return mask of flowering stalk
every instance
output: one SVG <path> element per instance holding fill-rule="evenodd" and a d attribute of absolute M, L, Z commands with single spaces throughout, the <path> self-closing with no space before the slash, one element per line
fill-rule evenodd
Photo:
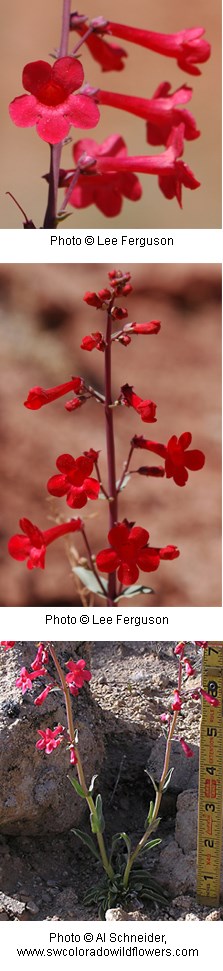
<path fill-rule="evenodd" d="M 118 516 L 117 499 L 115 459 L 114 429 L 113 424 L 112 390 L 111 385 L 111 352 L 112 346 L 111 342 L 112 328 L 112 321 L 111 312 L 113 304 L 113 297 L 109 305 L 107 313 L 107 323 L 105 345 L 105 417 L 106 439 L 107 456 L 108 478 L 109 508 L 109 529 L 113 528 L 117 521 Z M 108 584 L 108 598 L 107 605 L 111 606 L 114 602 L 116 594 L 116 573 L 114 572 L 109 575 Z"/>
<path fill-rule="evenodd" d="M 48 199 L 43 226 L 43 228 L 55 228 L 57 213 L 57 200 L 59 181 L 60 162 L 63 143 L 62 141 L 57 144 L 50 146 L 50 165 L 49 178 Z M 61 32 L 60 44 L 57 56 L 58 59 L 66 56 L 68 51 L 68 44 L 70 24 L 71 0 L 63 0 L 63 8 Z"/>
<path fill-rule="evenodd" d="M 78 742 L 75 738 L 75 732 L 69 686 L 66 681 L 66 678 L 59 662 L 54 648 L 52 644 L 49 644 L 49 652 L 54 662 L 62 688 L 64 696 L 66 708 L 68 729 L 71 746 L 74 751 L 76 758 L 76 764 L 79 781 L 84 792 L 87 803 L 89 807 L 90 813 L 95 814 L 95 804 L 93 798 L 89 792 L 86 782 L 81 758 L 79 750 Z M 112 867 L 108 860 L 102 833 L 98 832 L 96 834 L 103 867 L 111 880 L 114 876 Z"/>

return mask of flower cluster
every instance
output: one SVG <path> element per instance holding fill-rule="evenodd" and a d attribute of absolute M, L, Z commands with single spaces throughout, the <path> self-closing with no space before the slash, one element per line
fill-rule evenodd
<path fill-rule="evenodd" d="M 190 700 L 197 701 L 202 698 L 212 707 L 219 707 L 220 700 L 205 690 L 201 685 L 194 687 L 188 689 L 188 679 L 196 677 L 197 672 L 186 653 L 187 643 L 182 641 L 177 644 L 173 650 L 174 655 L 178 657 L 179 664 L 178 687 L 174 690 L 172 703 L 169 711 L 166 711 L 161 714 L 160 719 L 165 731 L 165 724 L 167 727 L 167 731 L 175 731 L 176 720 L 178 715 L 180 715 L 185 704 Z M 194 753 L 183 737 L 179 737 L 179 741 L 186 757 L 191 758 Z M 207 647 L 207 642 L 203 641 L 199 642 L 195 641 L 195 645 L 204 649 Z"/>
<path fill-rule="evenodd" d="M 108 475 L 107 483 L 103 482 L 99 466 L 100 451 L 91 446 L 76 458 L 71 453 L 63 453 L 56 458 L 57 473 L 49 478 L 47 484 L 48 493 L 58 499 L 65 498 L 69 509 L 82 509 L 90 501 L 106 500 L 108 512 L 107 546 L 94 552 L 83 521 L 77 517 L 43 531 L 26 518 L 20 520 L 21 533 L 12 536 L 8 545 L 10 556 L 19 561 L 26 561 L 28 569 L 44 568 L 47 547 L 62 536 L 80 532 L 86 550 L 88 565 L 86 570 L 82 563 L 80 578 L 87 589 L 104 597 L 111 606 L 131 588 L 131 596 L 139 593 L 139 588 L 132 589 L 132 585 L 138 580 L 140 571 L 148 573 L 156 571 L 161 562 L 178 558 L 179 552 L 177 545 L 158 539 L 159 545 L 155 546 L 149 543 L 150 532 L 139 523 L 130 522 L 119 514 L 119 503 L 122 490 L 128 483 L 129 477 L 135 474 L 145 478 L 172 479 L 179 486 L 184 486 L 188 478 L 188 469 L 196 471 L 203 468 L 205 457 L 201 450 L 190 448 L 192 437 L 191 432 L 184 432 L 178 437 L 172 434 L 166 445 L 136 434 L 132 437 L 121 475 L 116 479 L 115 458 L 114 418 L 115 408 L 132 409 L 143 423 L 155 423 L 157 419 L 157 404 L 148 397 L 144 399 L 127 382 L 122 385 L 117 398 L 112 398 L 112 348 L 119 341 L 125 348 L 133 339 L 155 337 L 161 333 L 161 320 L 154 319 L 142 322 L 127 320 L 129 315 L 127 307 L 123 305 L 132 292 L 131 272 L 113 269 L 108 272 L 109 283 L 97 292 L 88 290 L 83 297 L 84 303 L 94 314 L 103 313 L 106 318 L 105 333 L 98 330 L 83 336 L 80 349 L 90 352 L 95 349 L 103 353 L 104 375 L 104 394 L 88 384 L 81 376 L 74 376 L 71 380 L 51 388 L 34 387 L 29 392 L 24 404 L 31 411 L 35 411 L 73 392 L 73 397 L 67 401 L 65 407 L 68 412 L 74 412 L 89 401 L 103 409 L 106 434 L 106 451 Z M 157 454 L 163 461 L 163 465 L 147 465 L 131 470 L 131 458 L 137 449 Z M 79 564 L 72 571 L 78 575 Z M 100 573 L 109 575 L 105 581 Z M 148 588 L 141 588 L 145 594 Z"/>
<path fill-rule="evenodd" d="M 210 44 L 203 38 L 204 28 L 185 29 L 175 34 L 163 34 L 111 22 L 99 17 L 89 20 L 86 16 L 71 12 L 71 2 L 63 1 L 61 39 L 53 65 L 41 60 L 26 64 L 22 73 L 22 84 L 26 93 L 14 98 L 9 107 L 9 114 L 14 124 L 22 128 L 35 126 L 38 136 L 49 144 L 51 156 L 49 172 L 44 176 L 49 186 L 48 202 L 43 228 L 54 228 L 58 218 L 66 211 L 68 203 L 76 209 L 85 208 L 93 204 L 109 219 L 120 214 L 123 197 L 135 202 L 142 196 L 142 187 L 138 178 L 138 172 L 157 175 L 159 187 L 167 199 L 175 198 L 182 207 L 182 185 L 193 191 L 201 185 L 181 157 L 184 150 L 184 138 L 191 141 L 201 136 L 195 119 L 186 106 L 193 95 L 192 88 L 185 84 L 172 92 L 170 81 L 161 81 L 154 94 L 147 98 L 92 87 L 85 79 L 83 66 L 79 58 L 79 49 L 86 46 L 103 72 L 122 71 L 126 65 L 127 51 L 109 39 L 114 36 L 175 60 L 179 68 L 194 76 L 201 74 L 199 66 L 210 58 Z M 94 129 L 98 124 L 102 113 L 111 107 L 144 120 L 146 124 L 146 141 L 153 146 L 164 146 L 165 150 L 157 155 L 129 155 L 122 134 L 112 131 L 102 143 L 90 138 L 81 138 L 72 146 L 73 166 L 65 170 L 59 165 L 63 143 L 71 129 Z M 66 191 L 58 213 L 57 198 L 59 187 Z M 73 38 L 76 33 L 76 45 L 69 54 L 69 38 Z M 26 218 L 25 228 L 35 228 L 33 221 Z"/>

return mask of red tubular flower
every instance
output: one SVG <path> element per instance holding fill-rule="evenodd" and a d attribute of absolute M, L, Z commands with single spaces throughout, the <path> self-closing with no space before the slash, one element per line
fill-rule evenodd
<path fill-rule="evenodd" d="M 182 707 L 182 700 L 178 691 L 179 690 L 174 690 L 174 701 L 171 707 L 172 711 L 180 711 Z"/>
<path fill-rule="evenodd" d="M 74 144 L 72 150 L 76 168 L 81 165 L 80 159 L 86 154 L 89 160 L 89 169 L 85 163 L 83 170 L 80 174 L 69 199 L 69 204 L 76 208 L 85 208 L 93 204 L 106 216 L 110 217 L 118 215 L 122 208 L 122 196 L 134 202 L 139 200 L 142 194 L 142 190 L 139 180 L 132 171 L 127 173 L 115 172 L 111 175 L 111 171 L 102 174 L 97 171 L 96 166 L 92 165 L 92 161 L 104 158 L 109 154 L 110 162 L 114 159 L 127 159 L 127 148 L 122 137 L 115 134 L 107 138 L 100 144 L 90 139 L 83 139 Z M 69 171 L 61 170 L 59 186 L 69 186 L 77 168 Z"/>
<path fill-rule="evenodd" d="M 88 499 L 97 500 L 100 488 L 100 484 L 97 480 L 90 478 L 94 465 L 94 460 L 85 454 L 75 459 L 70 455 L 65 453 L 59 456 L 55 463 L 61 474 L 51 477 L 47 484 L 48 492 L 52 495 L 59 497 L 66 496 L 66 501 L 69 507 L 74 508 L 80 508 L 86 505 Z"/>
<path fill-rule="evenodd" d="M 29 91 L 30 95 L 23 95 L 14 99 L 9 106 L 9 113 L 12 120 L 18 126 L 25 127 L 36 126 L 37 133 L 42 139 L 51 144 L 57 144 L 68 135 L 71 125 L 80 128 L 92 128 L 96 126 L 100 117 L 97 105 L 86 94 L 72 95 L 82 85 L 84 78 L 83 68 L 79 60 L 69 57 L 64 57 L 56 60 L 52 66 L 44 61 L 38 61 L 25 65 L 22 76 L 22 82 L 25 89 Z"/>
<path fill-rule="evenodd" d="M 191 471 L 199 470 L 204 467 L 205 459 L 205 454 L 200 450 L 188 450 L 192 440 L 192 435 L 188 431 L 180 435 L 179 439 L 174 434 L 169 440 L 166 446 L 161 443 L 153 442 L 144 439 L 143 436 L 134 436 L 133 441 L 134 446 L 143 449 L 151 451 L 165 459 L 165 472 L 167 478 L 173 478 L 175 483 L 181 487 L 185 485 L 188 479 L 188 475 L 187 468 Z"/>
<path fill-rule="evenodd" d="M 53 682 L 52 684 L 48 684 L 39 696 L 35 699 L 34 704 L 36 706 L 41 706 L 41 705 L 45 700 L 50 692 L 55 686 L 55 685 Z"/>
<path fill-rule="evenodd" d="M 65 409 L 70 412 L 74 411 L 80 408 L 85 402 L 87 400 L 85 396 L 83 396 L 80 398 L 74 397 L 74 398 L 65 403 Z"/>
<path fill-rule="evenodd" d="M 44 644 L 40 643 L 38 646 L 37 653 L 35 658 L 31 665 L 32 669 L 34 670 L 38 669 L 41 665 L 42 664 L 47 665 L 49 661 L 49 653 Z"/>
<path fill-rule="evenodd" d="M 172 58 L 176 58 L 178 66 L 184 71 L 193 75 L 200 75 L 200 71 L 196 64 L 204 63 L 210 58 L 211 48 L 210 44 L 206 41 L 202 39 L 205 31 L 203 27 L 183 30 L 175 34 L 166 34 L 130 27 L 112 22 L 109 22 L 107 26 L 108 32 L 117 37 L 134 43 L 156 52 Z"/>
<path fill-rule="evenodd" d="M 65 395 L 70 391 L 78 392 L 82 390 L 83 382 L 80 377 L 74 377 L 70 381 L 55 387 L 47 389 L 38 386 L 33 388 L 28 392 L 28 396 L 24 404 L 28 409 L 37 410 L 43 406 Z"/>
<path fill-rule="evenodd" d="M 71 745 L 70 748 L 70 764 L 73 765 L 78 764 L 78 760 L 76 756 L 75 750 L 73 745 Z"/>
<path fill-rule="evenodd" d="M 63 734 L 57 734 L 59 733 L 63 733 L 63 728 L 60 724 L 53 730 L 47 728 L 44 730 L 38 730 L 38 734 L 41 736 L 40 740 L 36 744 L 36 748 L 39 750 L 45 750 L 46 754 L 50 754 L 53 750 L 59 746 L 63 740 Z"/>
<path fill-rule="evenodd" d="M 160 321 L 155 320 L 149 322 L 135 323 L 135 322 L 125 325 L 125 330 L 129 333 L 133 333 L 145 335 L 152 334 L 156 334 L 160 331 L 161 325 Z"/>
<path fill-rule="evenodd" d="M 180 655 L 181 658 L 183 658 L 185 646 L 185 642 L 179 642 L 174 649 L 174 654 L 176 655 Z"/>
<path fill-rule="evenodd" d="M 157 420 L 155 416 L 156 414 L 156 405 L 153 401 L 141 399 L 134 391 L 132 387 L 126 384 L 121 387 L 121 399 L 124 404 L 128 407 L 133 407 L 141 417 L 142 421 L 147 422 L 153 423 Z"/>
<path fill-rule="evenodd" d="M 21 687 L 23 695 L 27 690 L 32 690 L 32 681 L 36 678 L 42 676 L 46 674 L 46 668 L 41 668 L 31 673 L 27 671 L 26 667 L 22 667 L 20 674 L 16 682 L 16 686 Z"/>
<path fill-rule="evenodd" d="M 101 309 L 102 307 L 102 299 L 94 292 L 86 292 L 83 298 L 83 299 L 87 304 L 96 308 L 97 309 Z"/>
<path fill-rule="evenodd" d="M 185 109 L 178 106 L 186 103 L 191 99 L 193 91 L 188 85 L 183 85 L 178 89 L 170 94 L 171 86 L 170 82 L 163 82 L 156 90 L 152 98 L 148 99 L 102 90 L 97 91 L 96 99 L 99 104 L 114 107 L 128 112 L 138 117 L 146 120 L 147 142 L 153 145 L 166 145 L 173 127 L 176 127 L 182 123 L 184 124 L 184 139 L 191 140 L 198 138 L 200 133 L 196 126 L 196 122 L 192 114 Z"/>
<path fill-rule="evenodd" d="M 160 719 L 162 723 L 169 723 L 171 717 L 169 713 L 165 713 L 165 712 L 160 715 Z"/>
<path fill-rule="evenodd" d="M 181 746 L 187 758 L 193 757 L 194 754 L 192 750 L 188 745 L 185 740 L 181 737 L 179 741 L 180 741 Z"/>
<path fill-rule="evenodd" d="M 185 657 L 183 660 L 184 661 L 186 674 L 188 676 L 194 676 L 196 673 L 195 669 L 193 667 L 190 662 L 188 658 Z"/>
<path fill-rule="evenodd" d="M 218 707 L 220 703 L 218 699 L 215 698 L 210 695 L 202 688 L 200 689 L 200 693 L 205 700 L 213 707 Z"/>
<path fill-rule="evenodd" d="M 128 56 L 124 49 L 114 44 L 108 42 L 94 32 L 86 39 L 86 44 L 95 61 L 99 63 L 104 73 L 112 70 L 120 71 L 124 69 L 123 59 Z M 70 30 L 76 30 L 79 35 L 83 37 L 87 32 L 88 28 L 84 25 L 76 25 L 75 20 L 75 14 L 71 16 L 71 22 Z"/>
<path fill-rule="evenodd" d="M 105 343 L 102 334 L 99 332 L 95 332 L 93 333 L 85 336 L 82 340 L 80 347 L 83 349 L 87 351 L 91 351 L 94 349 L 98 349 L 98 350 L 103 352 L 105 348 Z"/>
<path fill-rule="evenodd" d="M 110 172 L 137 172 L 158 175 L 158 180 L 159 186 L 165 197 L 169 199 L 176 198 L 180 207 L 182 208 L 182 185 L 193 190 L 200 186 L 193 173 L 189 168 L 179 157 L 183 152 L 184 125 L 180 124 L 177 128 L 173 128 L 169 137 L 166 150 L 161 155 L 148 156 L 118 157 L 113 159 L 107 156 L 102 158 L 97 158 L 97 171 L 102 174 Z"/>
<path fill-rule="evenodd" d="M 3 646 L 5 650 L 7 650 L 11 648 L 15 645 L 16 642 L 5 641 L 1 641 L 1 646 Z"/>
<path fill-rule="evenodd" d="M 11 537 L 8 544 L 8 549 L 11 556 L 18 561 L 23 561 L 27 559 L 27 569 L 40 568 L 45 569 L 45 559 L 46 549 L 48 545 L 61 536 L 81 530 L 83 522 L 79 519 L 74 519 L 68 522 L 51 528 L 42 532 L 38 527 L 34 525 L 27 519 L 23 518 L 18 522 L 25 535 L 17 534 Z"/>
<path fill-rule="evenodd" d="M 202 647 L 204 649 L 208 646 L 208 642 L 206 641 L 198 641 L 194 642 L 196 646 Z"/>
<path fill-rule="evenodd" d="M 136 581 L 139 575 L 139 569 L 148 572 L 155 571 L 158 567 L 161 559 L 170 559 L 179 555 L 179 551 L 174 547 L 167 547 L 162 549 L 149 547 L 148 544 L 149 535 L 148 531 L 142 528 L 124 522 L 119 523 L 110 530 L 108 536 L 110 547 L 99 552 L 96 557 L 96 562 L 98 570 L 110 574 L 117 570 L 120 582 L 127 585 Z"/>
<path fill-rule="evenodd" d="M 80 659 L 77 663 L 71 660 L 65 663 L 70 672 L 66 676 L 66 683 L 70 686 L 75 686 L 76 689 L 81 689 L 84 683 L 90 681 L 92 677 L 91 672 L 85 667 L 86 663 L 84 659 Z"/>

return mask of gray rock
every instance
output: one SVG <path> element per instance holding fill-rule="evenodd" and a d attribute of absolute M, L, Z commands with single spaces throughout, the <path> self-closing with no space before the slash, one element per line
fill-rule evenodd
<path fill-rule="evenodd" d="M 193 758 L 187 759 L 184 755 L 179 741 L 173 741 L 171 749 L 171 758 L 170 765 L 174 767 L 174 771 L 171 777 L 171 781 L 167 791 L 177 794 L 187 789 L 198 789 L 199 754 L 199 746 L 189 743 L 194 754 Z M 165 755 L 166 741 L 165 737 L 161 736 L 155 742 L 153 746 L 148 760 L 147 767 L 157 781 L 160 779 L 162 773 Z"/>
<path fill-rule="evenodd" d="M 196 790 L 187 790 L 186 792 L 182 792 L 178 797 L 177 804 L 177 811 L 175 831 L 175 838 L 178 845 L 184 852 L 186 854 L 197 849 L 197 828 L 198 806 L 198 796 Z"/>
<path fill-rule="evenodd" d="M 64 745 L 53 751 L 49 756 L 36 749 L 37 733 L 38 728 L 54 727 L 59 723 L 66 724 L 65 713 L 62 693 L 58 692 L 51 693 L 42 707 L 34 707 L 33 700 L 43 689 L 43 679 L 34 682 L 33 695 L 29 692 L 23 696 L 15 683 L 22 665 L 29 669 L 36 652 L 35 644 L 27 641 L 6 652 L 0 651 L 0 744 L 1 754 L 0 777 L 0 829 L 2 833 L 33 835 L 46 832 L 62 832 L 79 824 L 85 806 L 84 801 L 77 796 L 67 777 L 69 769 L 69 754 Z M 85 686 L 77 697 L 72 699 L 73 709 L 79 732 L 80 753 L 84 762 L 87 784 L 100 765 L 103 755 L 103 745 L 100 728 L 100 717 L 98 709 L 90 694 L 89 688 Z M 57 648 L 62 661 L 77 657 L 75 653 L 76 644 L 72 642 L 57 642 Z M 84 648 L 78 654 L 84 656 Z"/>

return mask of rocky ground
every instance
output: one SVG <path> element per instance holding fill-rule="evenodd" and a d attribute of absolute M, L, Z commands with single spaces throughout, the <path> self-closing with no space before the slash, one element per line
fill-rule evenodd
<path fill-rule="evenodd" d="M 108 843 L 114 833 L 127 830 L 134 843 L 143 831 L 148 804 L 152 794 L 145 771 L 146 766 L 152 768 L 155 760 L 158 770 L 162 746 L 159 715 L 164 708 L 175 685 L 177 661 L 173 654 L 173 644 L 147 642 L 114 644 L 101 642 L 90 645 L 92 672 L 92 693 L 97 704 L 104 737 L 106 753 L 98 781 L 104 802 Z M 1 835 L 1 873 L 0 920 L 32 920 L 37 921 L 98 919 L 97 908 L 84 906 L 84 896 L 90 882 L 97 884 L 99 880 L 98 864 L 72 833 L 30 836 L 22 835 Z M 223 909 L 207 910 L 196 903 L 195 876 L 199 722 L 199 703 L 187 706 L 184 720 L 183 733 L 194 749 L 194 758 L 186 761 L 182 752 L 180 760 L 176 742 L 172 760 L 175 765 L 172 784 L 163 800 L 159 833 L 163 842 L 152 852 L 149 867 L 168 893 L 168 901 L 165 907 L 142 906 L 137 898 L 133 898 L 128 913 L 119 907 L 107 912 L 106 920 L 222 920 Z M 196 648 L 190 647 L 189 655 L 193 657 Z M 81 825 L 88 829 L 87 817 Z M 56 759 L 57 752 L 50 757 Z"/>

